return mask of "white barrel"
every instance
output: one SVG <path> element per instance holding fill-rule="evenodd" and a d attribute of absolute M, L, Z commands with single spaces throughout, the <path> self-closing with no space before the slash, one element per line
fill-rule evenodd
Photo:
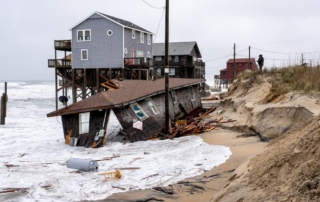
<path fill-rule="evenodd" d="M 84 159 L 72 158 L 67 161 L 67 167 L 70 168 L 79 170 L 88 172 L 89 171 L 97 171 L 98 169 L 98 162 L 95 161 L 90 159 Z"/>

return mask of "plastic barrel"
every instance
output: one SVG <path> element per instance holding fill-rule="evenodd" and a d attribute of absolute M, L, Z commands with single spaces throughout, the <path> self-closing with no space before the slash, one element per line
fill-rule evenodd
<path fill-rule="evenodd" d="M 95 161 L 90 159 L 84 159 L 72 158 L 67 161 L 67 168 L 70 168 L 79 170 L 88 172 L 91 171 L 97 171 L 98 169 L 98 162 Z"/>

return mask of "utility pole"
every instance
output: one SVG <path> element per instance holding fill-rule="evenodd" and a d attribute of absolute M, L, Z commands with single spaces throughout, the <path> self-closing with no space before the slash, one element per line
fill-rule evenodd
<path fill-rule="evenodd" d="M 234 57 L 233 70 L 233 81 L 235 79 L 236 75 L 235 76 L 236 72 L 236 45 L 234 42 Z"/>
<path fill-rule="evenodd" d="M 169 56 L 168 58 L 169 54 L 169 0 L 166 0 L 166 7 L 165 26 L 165 133 L 170 134 L 171 134 L 171 130 L 169 116 Z"/>
<path fill-rule="evenodd" d="M 301 61 L 302 62 L 301 65 L 305 64 L 304 63 L 303 52 L 301 58 L 302 58 Z"/>
<path fill-rule="evenodd" d="M 251 64 L 250 58 L 251 54 L 251 46 L 249 46 L 249 63 L 248 66 L 250 70 Z"/>

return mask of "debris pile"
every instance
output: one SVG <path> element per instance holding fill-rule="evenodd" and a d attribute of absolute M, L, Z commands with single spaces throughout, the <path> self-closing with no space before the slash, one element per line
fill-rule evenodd
<path fill-rule="evenodd" d="M 166 135 L 162 133 L 158 134 L 166 138 L 170 138 L 171 139 L 175 137 L 177 137 L 191 135 L 199 133 L 208 132 L 212 130 L 218 130 L 217 127 L 220 124 L 225 123 L 234 122 L 237 120 L 229 119 L 225 120 L 222 116 L 220 119 L 213 119 L 209 114 L 215 111 L 217 107 L 215 107 L 210 108 L 210 109 L 198 116 L 193 116 L 191 112 L 185 119 L 181 119 L 174 122 L 174 127 L 172 128 L 172 132 L 170 135 Z"/>

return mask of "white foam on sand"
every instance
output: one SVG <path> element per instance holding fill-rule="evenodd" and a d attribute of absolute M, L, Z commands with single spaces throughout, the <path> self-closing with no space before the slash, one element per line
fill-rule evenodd
<path fill-rule="evenodd" d="M 45 201 L 74 201 L 103 199 L 114 193 L 124 191 L 111 186 L 121 187 L 126 190 L 151 188 L 157 186 L 164 186 L 192 176 L 198 175 L 226 161 L 232 153 L 228 147 L 212 145 L 204 143 L 202 139 L 196 136 L 191 136 L 170 140 L 146 141 L 124 144 L 117 142 L 108 143 L 104 147 L 97 149 L 78 147 L 70 147 L 64 143 L 61 118 L 47 118 L 46 114 L 54 110 L 54 100 L 47 103 L 29 99 L 19 100 L 17 95 L 13 96 L 16 100 L 10 102 L 10 94 L 9 99 L 6 125 L 0 127 L 1 146 L 0 151 L 0 189 L 10 187 L 29 188 L 24 194 L 12 193 L 0 194 L 0 201 L 34 201 L 38 200 Z M 71 158 L 76 158 L 98 160 L 116 155 L 120 157 L 111 160 L 99 161 L 99 167 L 98 172 L 82 172 L 78 173 L 66 166 L 66 162 Z M 108 171 L 113 171 L 117 168 L 124 168 L 127 167 L 139 167 L 139 169 L 131 170 L 121 170 L 122 177 L 118 180 L 105 181 L 98 173 Z M 110 128 L 114 129 L 119 125 L 113 114 Z M 43 92 L 44 100 L 48 100 L 47 92 Z M 42 91 L 43 85 L 33 91 Z M 3 163 L 12 164 L 8 169 Z M 23 97 L 29 93 L 20 91 Z M 45 185 L 52 185 L 48 188 L 40 188 Z M 28 87 L 23 89 L 32 89 Z"/>

